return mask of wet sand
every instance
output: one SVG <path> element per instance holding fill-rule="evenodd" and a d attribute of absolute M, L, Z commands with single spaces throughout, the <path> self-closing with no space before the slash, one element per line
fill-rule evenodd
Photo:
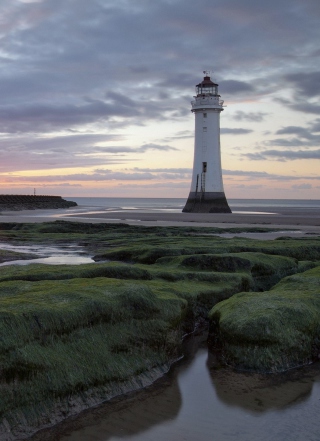
<path fill-rule="evenodd" d="M 79 206 L 65 210 L 60 209 L 54 210 L 29 210 L 6 212 L 0 213 L 0 222 L 46 222 L 61 219 L 59 220 L 93 223 L 125 223 L 131 225 L 158 226 L 193 226 L 204 227 L 235 228 L 262 227 L 295 231 L 291 234 L 285 231 L 275 236 L 284 235 L 289 235 L 320 234 L 320 208 L 278 207 L 264 207 L 258 211 L 250 209 L 238 211 L 234 210 L 233 214 L 209 214 L 173 212 L 123 209 L 107 209 L 103 207 L 96 207 L 94 211 L 85 206 Z M 259 238 L 261 234 L 255 234 L 255 238 Z"/>

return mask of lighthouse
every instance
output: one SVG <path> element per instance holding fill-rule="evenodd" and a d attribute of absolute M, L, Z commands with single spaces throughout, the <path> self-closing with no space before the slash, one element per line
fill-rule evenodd
<path fill-rule="evenodd" d="M 191 187 L 188 199 L 182 212 L 206 213 L 231 213 L 223 188 L 220 146 L 220 114 L 223 109 L 223 103 L 218 92 L 218 85 L 211 80 L 208 72 L 204 71 L 205 76 L 202 82 L 196 85 L 196 95 L 191 103 L 193 112 L 195 116 L 194 160 L 193 165 L 193 171 Z"/>

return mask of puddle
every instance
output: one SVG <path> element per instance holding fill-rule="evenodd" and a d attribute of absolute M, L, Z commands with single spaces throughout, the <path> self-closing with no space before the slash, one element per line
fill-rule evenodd
<path fill-rule="evenodd" d="M 84 253 L 82 247 L 75 245 L 56 247 L 58 246 L 42 245 L 26 245 L 18 246 L 5 243 L 0 243 L 0 249 L 3 250 L 13 251 L 21 253 L 32 254 L 40 257 L 33 259 L 20 259 L 1 263 L 0 266 L 16 265 L 41 264 L 57 265 L 64 264 L 72 264 L 74 265 L 86 263 L 94 263 L 92 258 Z"/>

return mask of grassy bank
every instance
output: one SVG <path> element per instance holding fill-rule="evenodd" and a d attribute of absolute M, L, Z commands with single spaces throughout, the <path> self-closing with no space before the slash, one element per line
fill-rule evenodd
<path fill-rule="evenodd" d="M 285 278 L 270 290 L 262 293 L 240 293 L 218 304 L 211 310 L 209 315 L 211 323 L 210 332 L 210 345 L 221 350 L 225 361 L 240 369 L 251 370 L 262 372 L 278 372 L 309 363 L 320 358 L 320 266 L 308 271 Z"/>
<path fill-rule="evenodd" d="M 9 427 L 16 435 L 29 426 L 34 428 L 58 421 L 82 409 L 130 389 L 142 386 L 168 368 L 172 362 L 181 356 L 182 336 L 206 322 L 209 311 L 214 307 L 211 318 L 220 341 L 229 342 L 217 317 L 219 307 L 246 296 L 269 296 L 268 290 L 286 276 L 304 277 L 305 271 L 318 265 L 320 260 L 320 239 L 283 239 L 271 241 L 243 239 L 226 239 L 215 235 L 222 230 L 212 229 L 165 227 L 134 227 L 118 224 L 80 224 L 64 222 L 42 224 L 0 224 L 0 240 L 16 244 L 80 244 L 98 263 L 81 265 L 37 265 L 0 267 L 0 361 L 0 414 L 5 423 L 0 431 Z M 235 307 L 221 309 L 221 314 L 231 314 Z M 272 309 L 278 310 L 277 302 L 271 298 Z M 233 354 L 235 348 L 230 346 L 228 354 Z M 300 363 L 299 356 L 291 363 Z M 264 306 L 257 316 L 263 316 Z M 302 283 L 296 294 L 298 299 Z"/>

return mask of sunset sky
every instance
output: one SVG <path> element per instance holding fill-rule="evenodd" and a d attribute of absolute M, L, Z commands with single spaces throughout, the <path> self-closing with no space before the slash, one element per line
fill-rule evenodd
<path fill-rule="evenodd" d="M 221 144 L 224 187 L 227 198 L 283 198 L 320 199 L 320 0 L 196 0 L 0 0 L 0 194 L 32 194 L 35 187 L 38 194 L 103 197 L 187 197 L 190 189 L 193 155 L 194 115 L 190 112 L 195 85 L 203 79 L 203 70 L 212 71 L 211 78 L 219 84 L 219 92 L 226 106 L 221 115 Z"/>

